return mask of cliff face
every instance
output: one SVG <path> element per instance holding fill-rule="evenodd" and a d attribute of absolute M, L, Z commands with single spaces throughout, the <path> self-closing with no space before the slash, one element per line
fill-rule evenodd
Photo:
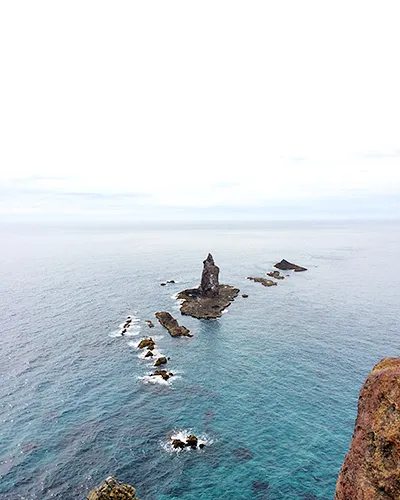
<path fill-rule="evenodd" d="M 360 393 L 358 405 L 358 413 L 351 445 L 342 467 L 338 478 L 335 496 L 335 500 L 389 500 L 400 499 L 400 358 L 386 358 L 377 364 L 369 375 Z"/>

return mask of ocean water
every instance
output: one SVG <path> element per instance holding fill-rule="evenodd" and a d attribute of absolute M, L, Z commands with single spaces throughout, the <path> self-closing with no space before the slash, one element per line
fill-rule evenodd
<path fill-rule="evenodd" d="M 63 227 L 1 226 L 0 265 L 0 500 L 84 499 L 87 492 L 110 474 L 135 486 L 141 500 L 249 499 L 288 500 L 332 500 L 337 476 L 352 435 L 360 387 L 374 364 L 384 357 L 400 355 L 400 296 L 399 223 L 274 223 L 183 226 Z M 198 320 L 180 315 L 175 293 L 199 283 L 202 261 L 210 250 L 221 269 L 221 282 L 238 286 L 249 298 L 238 297 L 219 320 Z M 162 384 L 149 376 L 152 364 L 141 357 L 136 345 L 142 336 L 151 334 L 156 341 L 158 352 L 170 356 L 169 369 L 176 375 Z M 245 279 L 249 276 L 263 276 L 282 257 L 308 267 L 308 272 L 293 274 L 270 289 Z M 172 339 L 154 318 L 155 311 L 168 310 L 195 334 L 193 338 Z M 172 451 L 168 437 L 192 431 L 207 443 L 203 450 Z M 129 336 L 119 336 L 120 326 L 128 314 L 135 318 Z M 161 288 L 160 282 L 173 279 L 178 282 Z M 144 320 L 152 319 L 156 326 L 150 330 Z"/>

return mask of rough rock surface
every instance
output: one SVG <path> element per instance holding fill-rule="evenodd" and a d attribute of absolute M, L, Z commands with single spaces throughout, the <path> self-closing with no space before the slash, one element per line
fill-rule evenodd
<path fill-rule="evenodd" d="M 280 272 L 275 270 L 267 273 L 267 276 L 269 276 L 276 279 L 281 280 L 285 279 L 285 277 L 280 274 Z"/>
<path fill-rule="evenodd" d="M 137 347 L 140 349 L 142 349 L 146 348 L 150 350 L 153 350 L 155 346 L 155 343 L 153 339 L 151 338 L 145 338 L 140 341 Z"/>
<path fill-rule="evenodd" d="M 268 279 L 259 277 L 260 278 L 248 277 L 247 279 L 252 281 L 261 283 L 262 285 L 267 287 L 272 286 L 276 286 L 277 284 L 276 282 Z"/>
<path fill-rule="evenodd" d="M 155 370 L 155 372 L 150 376 L 161 376 L 164 380 L 168 380 L 169 378 L 173 376 L 173 373 L 169 373 L 165 370 Z"/>
<path fill-rule="evenodd" d="M 145 321 L 149 327 L 149 328 L 153 328 L 154 326 L 153 322 L 150 320 L 145 320 Z"/>
<path fill-rule="evenodd" d="M 379 362 L 373 369 L 367 378 L 361 390 L 358 403 L 358 413 L 351 445 L 341 469 L 338 479 L 335 496 L 335 500 L 392 500 L 400 498 L 400 358 L 386 358 Z"/>
<path fill-rule="evenodd" d="M 154 366 L 156 367 L 167 363 L 167 358 L 164 356 L 160 357 L 155 361 L 155 362 Z"/>
<path fill-rule="evenodd" d="M 172 337 L 176 337 L 183 336 L 191 337 L 193 336 L 187 328 L 179 325 L 177 320 L 169 313 L 164 311 L 155 313 L 155 315 L 162 326 L 166 328 Z"/>
<path fill-rule="evenodd" d="M 140 500 L 135 497 L 136 492 L 135 488 L 127 484 L 122 484 L 117 481 L 115 477 L 108 477 L 99 487 L 94 489 L 90 491 L 87 497 L 88 500 Z"/>
<path fill-rule="evenodd" d="M 203 262 L 203 271 L 202 273 L 200 289 L 202 297 L 206 298 L 210 298 L 215 297 L 219 295 L 219 267 L 215 265 L 214 260 L 210 252 L 207 257 Z"/>
<path fill-rule="evenodd" d="M 279 269 L 284 271 L 293 270 L 296 272 L 300 272 L 308 270 L 305 268 L 289 262 L 287 260 L 283 259 L 282 261 L 274 265 L 275 268 Z"/>

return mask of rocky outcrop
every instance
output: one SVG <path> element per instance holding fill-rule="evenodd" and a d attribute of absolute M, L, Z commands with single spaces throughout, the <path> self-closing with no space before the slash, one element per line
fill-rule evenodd
<path fill-rule="evenodd" d="M 198 449 L 196 448 L 202 449 L 205 447 L 205 443 L 199 443 L 198 439 L 195 435 L 191 434 L 186 439 L 186 441 L 182 441 L 181 439 L 172 439 L 171 443 L 174 449 L 182 449 L 186 447 L 190 447 L 192 449 Z"/>
<path fill-rule="evenodd" d="M 185 315 L 189 315 L 199 319 L 211 319 L 221 317 L 223 309 L 226 309 L 237 296 L 240 290 L 228 285 L 219 284 L 219 269 L 215 264 L 212 255 L 210 253 L 204 263 L 200 287 L 189 289 L 180 292 L 176 297 L 182 300 L 181 309 L 181 313 Z"/>
<path fill-rule="evenodd" d="M 305 268 L 289 262 L 287 260 L 283 259 L 282 261 L 274 265 L 275 268 L 279 269 L 284 271 L 293 270 L 297 272 L 307 271 L 307 269 Z"/>
<path fill-rule="evenodd" d="M 252 281 L 260 283 L 264 286 L 268 287 L 272 286 L 276 286 L 277 284 L 276 282 L 265 278 L 259 277 L 247 277 L 247 279 Z"/>
<path fill-rule="evenodd" d="M 219 295 L 219 267 L 215 265 L 214 260 L 210 252 L 207 257 L 203 262 L 203 269 L 200 288 L 201 296 L 205 298 L 210 298 L 215 297 Z"/>
<path fill-rule="evenodd" d="M 150 320 L 145 320 L 145 321 L 147 324 L 149 328 L 153 328 L 154 326 L 153 322 Z"/>
<path fill-rule="evenodd" d="M 163 327 L 166 328 L 172 337 L 177 337 L 184 336 L 191 337 L 193 336 L 187 328 L 179 325 L 177 320 L 168 312 L 163 311 L 155 313 L 155 315 L 158 320 Z"/>
<path fill-rule="evenodd" d="M 87 497 L 87 500 L 140 500 L 135 496 L 136 490 L 134 487 L 127 484 L 122 484 L 117 481 L 116 478 L 111 476 L 106 479 L 100 486 L 90 491 Z"/>
<path fill-rule="evenodd" d="M 161 356 L 163 357 L 160 357 L 155 361 L 154 366 L 156 367 L 167 363 L 167 358 L 165 356 Z"/>
<path fill-rule="evenodd" d="M 165 370 L 155 370 L 155 372 L 150 376 L 161 376 L 164 380 L 168 380 L 169 378 L 173 376 L 173 373 L 169 373 Z"/>
<path fill-rule="evenodd" d="M 338 479 L 335 496 L 335 500 L 394 500 L 400 498 L 400 358 L 385 358 L 373 368 L 361 390 L 358 403 L 358 413 L 351 445 L 341 469 Z"/>
<path fill-rule="evenodd" d="M 150 350 L 153 350 L 155 347 L 155 343 L 153 339 L 151 338 L 145 338 L 140 341 L 137 347 L 140 349 L 142 349 L 146 348 Z"/>
<path fill-rule="evenodd" d="M 281 280 L 285 279 L 284 276 L 281 275 L 280 272 L 275 270 L 267 273 L 267 276 L 269 276 L 276 279 Z"/>
<path fill-rule="evenodd" d="M 145 358 L 149 357 L 153 357 L 154 355 L 152 351 L 151 350 L 147 350 L 149 351 L 145 354 Z"/>
<path fill-rule="evenodd" d="M 248 294 L 242 294 L 243 299 L 244 298 L 248 298 Z"/>

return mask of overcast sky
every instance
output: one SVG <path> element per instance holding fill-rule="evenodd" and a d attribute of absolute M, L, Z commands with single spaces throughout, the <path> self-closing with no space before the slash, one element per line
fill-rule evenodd
<path fill-rule="evenodd" d="M 126 1 L 1 1 L 0 12 L 0 107 L 0 217 L 84 217 L 134 219 L 161 219 L 389 217 L 400 217 L 400 100 L 399 31 L 400 3 L 396 1 L 218 1 L 134 0 Z"/>

